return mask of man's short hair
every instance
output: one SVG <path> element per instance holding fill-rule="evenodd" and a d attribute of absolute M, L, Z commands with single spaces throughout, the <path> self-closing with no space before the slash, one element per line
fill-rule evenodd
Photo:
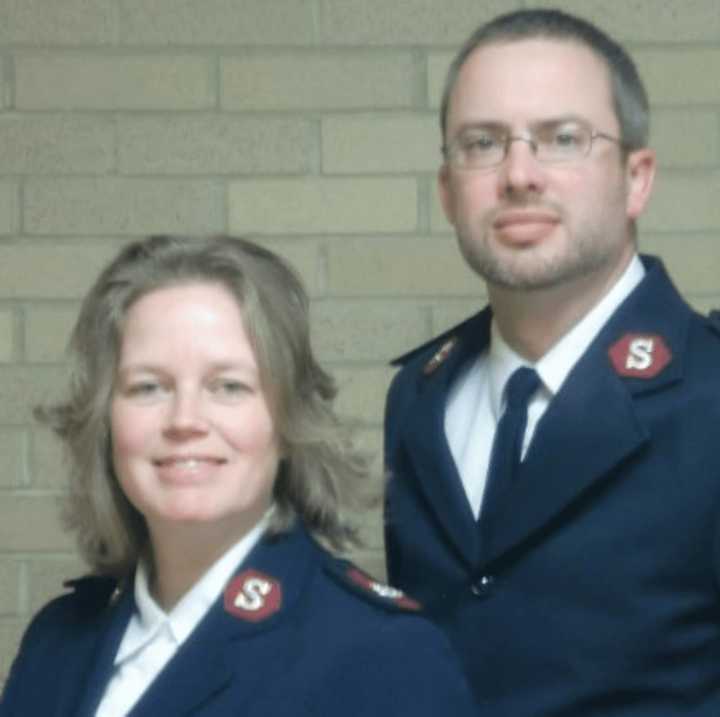
<path fill-rule="evenodd" d="M 459 72 L 470 55 L 479 48 L 490 45 L 536 38 L 576 42 L 588 48 L 606 64 L 609 72 L 613 103 L 620 127 L 621 137 L 625 151 L 631 151 L 647 146 L 649 135 L 649 112 L 647 94 L 633 61 L 625 49 L 597 27 L 588 21 L 558 10 L 537 8 L 517 11 L 501 15 L 481 26 L 467 39 L 450 65 L 444 86 L 440 114 L 442 137 L 446 139 L 447 121 L 450 102 Z"/>

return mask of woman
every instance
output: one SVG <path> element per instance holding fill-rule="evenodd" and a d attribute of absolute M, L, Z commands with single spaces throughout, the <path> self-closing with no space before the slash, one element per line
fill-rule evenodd
<path fill-rule="evenodd" d="M 363 464 L 345 445 L 332 411 L 333 382 L 314 360 L 309 341 L 307 296 L 295 275 L 277 256 L 249 242 L 225 237 L 202 240 L 155 236 L 129 246 L 104 270 L 85 300 L 71 340 L 73 375 L 66 401 L 40 413 L 66 443 L 73 466 L 66 517 L 94 574 L 68 584 L 70 591 L 44 608 L 29 627 L 10 675 L 0 709 L 0 716 L 59 715 L 76 717 L 157 716 L 412 715 L 475 714 L 454 657 L 436 629 L 412 613 L 417 606 L 399 592 L 372 581 L 348 563 L 332 556 L 318 541 L 342 551 L 355 535 L 340 506 L 350 504 L 364 473 Z"/>

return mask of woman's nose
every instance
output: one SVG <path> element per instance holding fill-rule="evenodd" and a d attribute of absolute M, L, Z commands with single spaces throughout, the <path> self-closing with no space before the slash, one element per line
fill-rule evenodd
<path fill-rule="evenodd" d="M 168 436 L 177 439 L 202 434 L 207 431 L 207 421 L 203 398 L 199 391 L 177 390 L 173 396 L 169 406 L 165 431 Z"/>

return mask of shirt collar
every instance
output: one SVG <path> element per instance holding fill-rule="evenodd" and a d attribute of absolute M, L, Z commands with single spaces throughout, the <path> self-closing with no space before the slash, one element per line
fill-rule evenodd
<path fill-rule="evenodd" d="M 143 560 L 139 563 L 135 574 L 134 591 L 136 610 L 131 619 L 115 659 L 115 665 L 120 664 L 141 650 L 164 630 L 169 638 L 179 645 L 187 638 L 218 598 L 241 562 L 245 559 L 265 531 L 274 508 L 272 506 L 256 525 L 218 559 L 167 614 L 154 599 L 149 588 L 149 572 L 147 563 Z"/>
<path fill-rule="evenodd" d="M 497 323 L 493 319 L 491 327 L 491 337 L 488 358 L 488 384 L 490 405 L 494 418 L 498 420 L 501 412 L 503 389 L 512 373 L 519 367 L 531 365 L 511 348 L 501 335 L 497 327 Z"/>
<path fill-rule="evenodd" d="M 570 372 L 606 323 L 620 305 L 642 280 L 645 274 L 645 270 L 639 257 L 635 255 L 621 276 L 603 298 L 538 361 L 536 368 L 544 384 L 553 395 L 557 393 Z"/>
<path fill-rule="evenodd" d="M 532 366 L 538 373 L 542 382 L 542 388 L 549 394 L 548 398 L 557 393 L 569 373 L 605 324 L 620 305 L 640 282 L 645 274 L 645 270 L 638 256 L 634 256 L 621 276 L 603 298 L 544 355 L 534 366 L 514 351 L 501 336 L 494 319 L 491 326 L 491 338 L 488 356 L 488 374 L 490 405 L 495 418 L 499 418 L 502 401 L 502 391 L 508 379 L 516 369 L 522 366 Z"/>

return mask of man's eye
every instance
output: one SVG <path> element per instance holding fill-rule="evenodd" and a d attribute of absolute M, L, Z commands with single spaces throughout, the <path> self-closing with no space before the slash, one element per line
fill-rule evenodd
<path fill-rule="evenodd" d="M 549 143 L 558 147 L 564 147 L 571 148 L 582 144 L 582 132 L 579 128 L 567 127 L 558 128 L 549 133 L 548 141 Z"/>
<path fill-rule="evenodd" d="M 461 141 L 462 150 L 468 153 L 479 152 L 485 152 L 497 148 L 501 143 L 497 137 L 487 134 L 483 134 L 479 135 L 475 135 L 464 138 Z"/>

